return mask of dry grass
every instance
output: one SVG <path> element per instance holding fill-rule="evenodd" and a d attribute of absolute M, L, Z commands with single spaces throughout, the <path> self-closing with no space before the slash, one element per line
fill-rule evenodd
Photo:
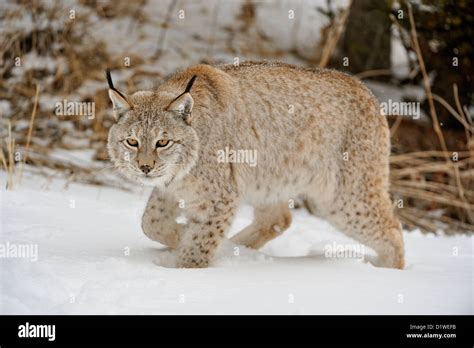
<path fill-rule="evenodd" d="M 403 199 L 403 208 L 396 210 L 405 226 L 417 227 L 425 231 L 435 231 L 439 229 L 444 229 L 449 232 L 474 232 L 474 193 L 473 186 L 468 184 L 474 181 L 474 150 L 456 153 L 447 153 L 443 151 L 424 151 L 395 155 L 391 157 L 391 191 L 395 198 L 395 204 L 399 199 Z M 456 178 L 457 175 L 464 186 L 462 197 L 460 194 Z M 446 156 L 458 159 L 450 163 L 446 163 Z"/>
<path fill-rule="evenodd" d="M 459 231 L 471 233 L 474 231 L 474 193 L 473 189 L 474 175 L 474 149 L 472 145 L 474 127 L 468 122 L 470 121 L 460 105 L 456 86 L 452 87 L 457 101 L 457 111 L 442 98 L 432 94 L 429 78 L 419 44 L 411 7 L 408 2 L 409 19 L 411 27 L 410 40 L 413 50 L 416 54 L 423 80 L 423 84 L 429 105 L 430 114 L 433 127 L 439 141 L 442 151 L 428 151 L 399 154 L 391 157 L 391 190 L 394 196 L 408 202 L 397 212 L 405 226 L 421 228 L 421 230 L 434 232 L 440 229 L 453 232 Z M 445 107 L 464 127 L 466 138 L 466 146 L 465 151 L 448 151 L 445 139 L 439 123 L 436 111 L 435 100 Z M 391 130 L 392 135 L 396 132 L 399 122 L 395 122 Z"/>
<path fill-rule="evenodd" d="M 11 126 L 11 122 L 8 122 L 8 136 L 5 140 L 6 150 L 6 154 L 4 152 L 2 144 L 0 144 L 0 155 L 3 167 L 7 174 L 6 185 L 7 190 L 13 190 L 15 167 L 15 151 L 16 149 L 15 140 L 12 136 Z"/>
<path fill-rule="evenodd" d="M 322 46 L 322 51 L 319 66 L 323 68 L 326 67 L 330 60 L 336 47 L 339 40 L 345 29 L 346 23 L 350 12 L 350 8 L 352 4 L 352 0 L 350 0 L 348 5 L 346 9 L 338 16 L 336 18 L 334 22 L 328 29 L 324 36 L 324 43 Z"/>
<path fill-rule="evenodd" d="M 18 180 L 19 185 L 21 182 L 22 176 L 24 164 L 25 164 L 28 158 L 28 153 L 30 146 L 34 125 L 38 102 L 39 92 L 39 87 L 37 84 L 35 99 L 29 127 L 27 137 L 26 144 L 26 148 L 24 154 L 24 158 L 21 164 L 17 180 Z"/>

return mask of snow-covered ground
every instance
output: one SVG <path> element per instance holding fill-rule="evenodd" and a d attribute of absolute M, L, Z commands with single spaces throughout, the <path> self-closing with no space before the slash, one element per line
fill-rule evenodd
<path fill-rule="evenodd" d="M 214 266 L 207 269 L 170 269 L 158 265 L 168 252 L 157 243 L 148 240 L 141 232 L 140 217 L 150 191 L 143 187 L 132 193 L 113 189 L 74 184 L 65 187 L 65 182 L 57 179 L 51 180 L 25 173 L 22 183 L 12 191 L 0 190 L 0 265 L 0 314 L 316 314 L 473 314 L 473 238 L 468 236 L 439 237 L 406 231 L 406 271 L 377 268 L 358 257 L 327 257 L 328 247 L 345 245 L 358 246 L 326 223 L 313 217 L 303 210 L 294 210 L 294 224 L 284 235 L 268 244 L 259 252 L 233 246 L 229 241 L 222 247 Z M 242 207 L 232 227 L 233 234 L 250 222 L 252 215 L 251 207 Z M 15 259 L 13 252 L 21 249 L 30 253 Z M 0 172 L 0 182 L 5 183 L 5 172 Z"/>

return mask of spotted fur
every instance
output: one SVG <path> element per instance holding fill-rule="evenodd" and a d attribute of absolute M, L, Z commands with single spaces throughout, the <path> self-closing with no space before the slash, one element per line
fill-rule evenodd
<path fill-rule="evenodd" d="M 207 267 L 230 226 L 237 207 L 245 201 L 255 207 L 255 221 L 232 239 L 238 243 L 257 249 L 284 232 L 291 224 L 290 202 L 302 196 L 310 212 L 327 220 L 354 239 L 374 249 L 378 254 L 378 265 L 403 269 L 404 257 L 401 225 L 393 213 L 389 192 L 389 132 L 386 119 L 380 115 L 378 103 L 369 90 L 358 80 L 342 73 L 324 69 L 304 69 L 281 63 L 248 62 L 238 66 L 228 65 L 219 66 L 197 65 L 177 73 L 153 91 L 126 96 L 129 109 L 110 130 L 108 148 L 111 159 L 120 171 L 130 178 L 155 187 L 144 213 L 142 227 L 148 237 L 176 249 L 177 267 Z M 217 152 L 227 148 L 257 150 L 257 165 L 252 167 L 246 163 L 218 163 Z M 140 150 L 134 152 L 122 144 L 127 136 L 136 136 L 147 150 L 147 162 L 154 165 L 152 171 L 146 176 L 139 170 Z M 183 92 L 193 76 L 197 76 L 189 94 L 193 98 L 183 101 L 193 109 L 187 116 L 166 108 Z M 165 133 L 175 142 L 166 150 L 155 149 L 153 143 Z M 182 214 L 188 219 L 186 224 L 176 224 L 176 217 Z M 126 161 L 122 155 L 128 153 Z"/>

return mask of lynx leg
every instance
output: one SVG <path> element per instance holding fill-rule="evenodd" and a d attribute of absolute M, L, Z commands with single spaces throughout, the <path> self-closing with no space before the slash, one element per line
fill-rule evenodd
<path fill-rule="evenodd" d="M 383 192 L 360 192 L 359 196 L 355 194 L 348 197 L 342 197 L 337 200 L 326 218 L 334 225 L 349 236 L 359 242 L 368 246 L 376 251 L 378 255 L 378 259 L 377 266 L 402 269 L 404 268 L 404 250 L 402 230 L 400 223 L 393 213 L 391 202 L 387 193 Z"/>
<path fill-rule="evenodd" d="M 204 268 L 209 266 L 222 240 L 233 219 L 237 205 L 237 193 L 221 192 L 221 194 L 214 195 L 213 198 L 201 196 L 194 201 L 192 206 L 188 207 L 186 212 L 189 219 L 188 223 L 184 228 L 176 253 L 177 258 L 176 263 L 176 267 L 181 268 Z"/>
<path fill-rule="evenodd" d="M 156 189 L 154 189 L 149 199 L 142 218 L 142 228 L 146 236 L 152 240 L 173 248 L 176 248 L 179 242 L 182 229 L 182 226 L 176 223 L 176 219 L 178 215 L 178 203 Z"/>
<path fill-rule="evenodd" d="M 253 223 L 231 238 L 233 242 L 252 248 L 257 249 L 261 248 L 264 244 L 282 234 L 291 224 L 291 213 L 286 202 L 280 204 L 256 207 L 255 210 Z"/>

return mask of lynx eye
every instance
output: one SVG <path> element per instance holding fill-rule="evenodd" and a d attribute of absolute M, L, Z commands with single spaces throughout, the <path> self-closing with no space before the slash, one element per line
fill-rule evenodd
<path fill-rule="evenodd" d="M 132 138 L 128 138 L 127 140 L 126 138 L 126 143 L 130 146 L 134 147 L 138 147 L 138 142 L 137 140 Z"/>
<path fill-rule="evenodd" d="M 157 149 L 159 147 L 163 147 L 167 146 L 170 142 L 170 140 L 166 139 L 161 139 L 157 141 L 156 145 Z"/>

